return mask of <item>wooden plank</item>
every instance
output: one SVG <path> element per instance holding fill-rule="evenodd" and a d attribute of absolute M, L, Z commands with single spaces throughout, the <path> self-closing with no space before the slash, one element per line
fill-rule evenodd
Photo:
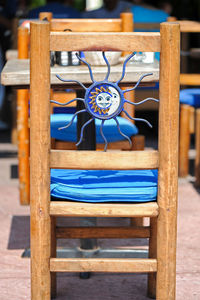
<path fill-rule="evenodd" d="M 124 152 L 122 151 L 110 152 L 88 151 L 77 151 L 51 150 L 50 154 L 51 168 L 62 169 L 77 169 L 110 170 L 120 170 L 143 169 L 154 169 L 158 168 L 158 152 L 153 150 L 153 151 L 129 151 Z"/>
<path fill-rule="evenodd" d="M 196 127 L 195 144 L 196 153 L 195 160 L 195 185 L 196 187 L 200 187 L 200 109 L 197 109 L 196 112 Z"/>
<path fill-rule="evenodd" d="M 180 31 L 182 32 L 186 32 L 190 33 L 195 32 L 195 33 L 200 32 L 200 22 L 185 20 L 181 21 L 175 21 L 178 22 L 180 25 Z"/>
<path fill-rule="evenodd" d="M 103 28 L 104 33 L 105 32 L 120 32 L 121 30 L 121 19 L 52 19 L 51 22 L 51 31 L 59 31 L 70 30 L 74 32 L 101 32 Z"/>
<path fill-rule="evenodd" d="M 29 162 L 30 156 L 29 129 L 28 118 L 29 120 L 29 91 L 24 89 L 17 91 L 17 128 L 18 150 L 18 158 L 19 164 L 18 168 L 19 176 L 20 203 L 22 205 L 26 205 L 30 203 L 30 171 Z M 27 28 L 23 27 L 18 27 L 18 59 L 27 59 L 29 55 L 29 33 Z"/>
<path fill-rule="evenodd" d="M 7 62 L 2 71 L 1 76 L 1 84 L 9 86 L 21 86 L 30 84 L 30 71 L 29 60 L 14 60 L 14 59 Z M 78 80 L 86 84 L 91 84 L 91 79 L 88 70 L 87 66 L 82 65 L 80 66 L 73 66 L 63 67 L 56 65 L 51 68 L 51 85 L 59 85 L 72 86 L 72 84 L 68 84 L 60 81 L 56 76 L 57 73 L 60 76 L 65 79 Z M 156 60 L 156 62 L 152 64 L 129 64 L 127 65 L 125 78 L 123 79 L 122 83 L 130 83 L 132 84 L 138 80 L 143 74 L 148 73 L 153 73 L 153 75 L 145 77 L 142 82 L 158 81 L 159 77 L 159 64 Z M 109 77 L 109 81 L 117 81 L 121 77 L 122 67 L 122 62 L 117 65 L 111 66 L 111 73 Z M 107 67 L 103 66 L 92 66 L 92 70 L 96 81 L 100 81 L 104 78 L 107 71 Z M 75 85 L 78 87 L 80 85 Z"/>
<path fill-rule="evenodd" d="M 49 164 L 50 138 L 50 106 L 48 102 L 50 98 L 50 62 L 49 39 L 49 35 L 50 27 L 48 22 L 42 23 L 31 23 L 31 78 L 30 93 L 31 123 L 30 130 L 31 145 L 30 152 L 31 156 L 30 163 L 31 185 L 31 197 L 30 202 L 31 214 L 31 300 L 50 300 L 50 270 L 49 261 L 51 250 L 50 241 L 51 243 L 51 222 L 49 213 L 50 195 L 50 179 Z"/>
<path fill-rule="evenodd" d="M 89 259 L 85 258 L 61 258 L 63 259 L 55 258 L 50 258 L 50 268 L 51 272 L 103 272 L 124 273 L 155 272 L 157 269 L 157 263 L 156 259 L 124 259 L 106 258 L 102 259 L 90 258 Z"/>
<path fill-rule="evenodd" d="M 150 236 L 150 227 L 145 227 L 141 226 L 141 227 L 96 227 L 58 227 L 56 230 L 56 238 L 60 238 L 61 239 L 65 238 L 67 239 L 71 238 L 75 239 L 88 238 L 149 238 Z"/>
<path fill-rule="evenodd" d="M 150 218 L 150 230 L 149 249 L 149 258 L 157 258 L 157 218 Z M 152 273 L 148 274 L 148 296 L 151 298 L 156 299 L 156 273 Z"/>
<path fill-rule="evenodd" d="M 157 288 L 156 295 L 157 299 L 168 300 L 173 300 L 177 297 L 175 296 L 176 280 L 176 249 L 177 215 L 178 180 L 178 151 L 179 129 L 179 89 L 180 67 L 180 28 L 179 24 L 171 23 L 161 23 L 161 59 L 160 82 L 159 89 L 160 93 L 159 114 L 159 164 L 158 187 L 158 198 L 159 212 L 157 228 L 157 259 L 158 263 L 157 276 Z"/>
<path fill-rule="evenodd" d="M 135 30 L 141 30 L 145 31 L 156 30 L 160 30 L 160 23 L 150 23 L 148 22 L 144 23 L 136 22 L 138 23 L 134 23 L 134 26 Z"/>
<path fill-rule="evenodd" d="M 179 175 L 180 177 L 184 177 L 188 176 L 189 172 L 189 158 L 190 138 L 190 111 L 191 113 L 190 107 L 189 105 L 181 104 L 180 109 L 180 121 L 179 140 L 180 140 L 179 145 Z"/>
<path fill-rule="evenodd" d="M 180 85 L 190 85 L 199 86 L 200 84 L 200 75 L 198 74 L 180 74 Z"/>
<path fill-rule="evenodd" d="M 168 17 L 168 22 L 174 22 L 179 24 L 180 25 L 180 29 L 181 33 L 192 33 L 192 32 L 196 33 L 200 32 L 200 22 L 189 20 L 178 20 L 174 17 Z"/>
<path fill-rule="evenodd" d="M 51 217 L 51 257 L 56 257 L 57 242 L 56 235 L 56 219 L 55 217 Z M 55 298 L 56 296 L 57 286 L 57 282 L 56 278 L 57 274 L 55 273 L 51 273 L 51 298 Z"/>
<path fill-rule="evenodd" d="M 39 18 L 42 22 L 42 20 L 48 20 L 46 21 L 51 22 L 52 18 L 53 18 L 53 16 L 52 12 L 40 12 L 39 14 Z"/>
<path fill-rule="evenodd" d="M 132 33 L 128 32 L 110 33 L 111 32 L 105 33 L 101 32 L 97 34 L 95 33 L 60 32 L 51 32 L 50 39 L 50 49 L 53 51 L 128 51 L 126 50 L 133 51 L 160 52 L 160 33 Z"/>
<path fill-rule="evenodd" d="M 158 214 L 158 204 L 155 202 L 142 203 L 120 204 L 115 203 L 114 206 L 112 203 L 96 204 L 98 203 L 93 204 L 89 203 L 74 202 L 60 201 L 51 201 L 50 206 L 50 214 L 53 216 L 61 216 L 84 217 L 156 217 Z"/>
<path fill-rule="evenodd" d="M 62 150 L 67 150 L 65 149 L 72 150 L 76 150 L 77 148 L 75 144 L 75 143 L 56 140 L 55 139 L 56 146 L 52 147 L 53 149 Z M 119 141 L 121 142 L 116 142 L 108 143 L 108 150 L 120 150 L 118 149 L 125 150 L 130 150 L 130 145 L 128 141 Z M 133 149 L 136 150 L 144 150 L 141 148 L 144 144 L 145 143 L 141 143 L 140 144 L 140 139 L 137 140 L 138 135 L 133 138 Z M 99 150 L 103 150 L 105 145 L 103 144 L 97 144 L 97 149 Z M 143 139 L 141 142 L 142 142 L 145 140 Z M 136 148 L 139 147 L 140 147 L 140 149 Z"/>
<path fill-rule="evenodd" d="M 123 12 L 125 13 L 121 13 L 120 16 L 122 22 L 121 27 L 121 31 L 124 32 L 133 32 L 134 30 L 133 18 L 133 14 L 130 12 Z M 131 52 L 130 51 L 126 51 L 122 53 L 122 56 L 125 56 L 131 54 Z"/>

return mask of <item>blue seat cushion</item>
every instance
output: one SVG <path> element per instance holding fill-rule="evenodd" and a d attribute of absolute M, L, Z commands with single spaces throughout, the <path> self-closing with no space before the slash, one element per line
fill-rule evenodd
<path fill-rule="evenodd" d="M 77 140 L 77 116 L 75 119 L 72 125 L 69 127 L 65 129 L 59 130 L 58 128 L 62 127 L 66 125 L 71 121 L 73 114 L 52 114 L 51 117 L 51 137 L 60 140 L 65 141 L 76 142 Z M 120 134 L 119 134 L 115 120 L 111 119 L 105 121 L 103 129 L 103 132 L 109 142 L 113 142 L 120 141 L 124 140 L 124 137 Z M 121 117 L 117 117 L 117 118 L 119 122 L 121 131 L 126 135 L 130 137 L 137 134 L 138 133 L 138 129 L 137 128 L 133 123 L 126 119 Z M 101 120 L 97 119 L 95 119 L 96 131 L 96 139 L 97 143 L 104 143 L 104 141 L 101 135 L 100 134 L 100 130 Z"/>
<path fill-rule="evenodd" d="M 190 89 L 184 89 L 180 91 L 180 103 L 182 104 L 186 104 L 192 106 L 196 108 L 200 107 L 200 89 L 196 88 L 192 88 Z"/>
<path fill-rule="evenodd" d="M 143 202 L 156 201 L 157 197 L 157 182 L 158 170 L 74 170 L 52 169 L 51 172 L 51 196 L 61 200 L 67 200 L 83 202 L 99 203 L 106 202 Z"/>

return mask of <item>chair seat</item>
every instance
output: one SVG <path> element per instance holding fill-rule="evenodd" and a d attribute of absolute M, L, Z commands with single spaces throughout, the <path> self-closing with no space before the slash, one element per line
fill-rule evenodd
<path fill-rule="evenodd" d="M 76 118 L 71 126 L 67 128 L 62 130 L 57 129 L 66 125 L 71 121 L 73 114 L 52 114 L 51 117 L 51 137 L 59 140 L 72 142 L 76 142 L 77 133 L 77 118 Z M 111 119 L 106 121 L 105 121 L 103 129 L 104 134 L 109 142 L 115 142 L 124 140 L 124 137 L 120 134 L 119 134 L 115 120 Z M 119 122 L 121 131 L 126 135 L 130 137 L 137 134 L 138 133 L 138 129 L 137 128 L 133 123 L 126 119 L 121 117 L 117 117 L 117 118 Z M 97 143 L 104 143 L 104 141 L 101 135 L 100 134 L 100 130 L 101 120 L 97 119 L 95 119 L 96 131 L 96 139 Z"/>
<path fill-rule="evenodd" d="M 158 171 L 156 170 L 116 170 L 75 170 L 51 169 L 51 196 L 55 198 L 75 201 L 96 203 L 111 202 L 144 202 L 155 201 L 157 197 L 157 181 Z"/>
<path fill-rule="evenodd" d="M 186 104 L 192 106 L 196 108 L 200 107 L 200 89 L 194 88 L 190 88 L 192 89 L 184 89 L 180 91 L 180 103 L 182 104 Z"/>

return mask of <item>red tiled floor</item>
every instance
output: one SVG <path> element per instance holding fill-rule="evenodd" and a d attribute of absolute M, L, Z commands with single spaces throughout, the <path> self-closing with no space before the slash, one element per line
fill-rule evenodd
<path fill-rule="evenodd" d="M 10 180 L 10 164 L 14 164 L 18 162 L 15 157 L 8 158 L 0 158 L 0 188 L 1 192 L 0 209 L 0 300 L 19 300 L 30 299 L 30 274 L 29 259 L 20 258 L 24 248 L 29 246 L 29 239 L 28 235 L 29 229 L 29 207 L 23 207 L 19 205 L 18 192 L 18 183 L 16 179 Z M 200 300 L 200 244 L 199 240 L 200 234 L 200 193 L 194 188 L 192 184 L 186 181 L 181 181 L 179 185 L 179 204 L 178 227 L 177 273 L 177 300 Z M 103 274 L 93 274 L 89 280 L 83 280 L 79 279 L 78 274 L 58 274 L 58 300 L 70 299 L 71 300 L 101 300 L 99 299 L 141 300 L 148 299 L 146 296 L 146 275 Z"/>

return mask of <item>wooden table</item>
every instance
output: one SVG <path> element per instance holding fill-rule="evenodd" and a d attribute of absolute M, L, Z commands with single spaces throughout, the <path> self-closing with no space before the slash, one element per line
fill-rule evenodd
<path fill-rule="evenodd" d="M 1 76 L 1 83 L 6 86 L 11 86 L 20 88 L 25 87 L 29 88 L 30 80 L 29 59 L 12 59 L 7 62 L 3 69 Z M 62 86 L 67 85 L 60 81 L 56 76 L 56 74 L 66 79 L 74 79 L 86 84 L 90 84 L 91 82 L 87 66 L 82 65 L 80 66 L 71 66 L 63 67 L 55 65 L 55 66 L 51 68 L 51 82 L 52 86 Z M 153 82 L 158 81 L 159 75 L 159 63 L 156 61 L 155 63 L 151 64 L 138 63 L 128 64 L 126 70 L 126 74 L 124 80 L 121 82 L 127 85 L 127 84 L 131 84 L 139 79 L 139 77 L 145 73 L 153 73 L 153 75 L 144 78 L 141 82 Z M 99 81 L 103 80 L 105 76 L 107 71 L 107 67 L 101 66 L 93 66 L 92 68 L 95 80 Z M 122 67 L 122 63 L 111 67 L 111 73 L 109 77 L 109 81 L 117 81 L 121 77 Z"/>

